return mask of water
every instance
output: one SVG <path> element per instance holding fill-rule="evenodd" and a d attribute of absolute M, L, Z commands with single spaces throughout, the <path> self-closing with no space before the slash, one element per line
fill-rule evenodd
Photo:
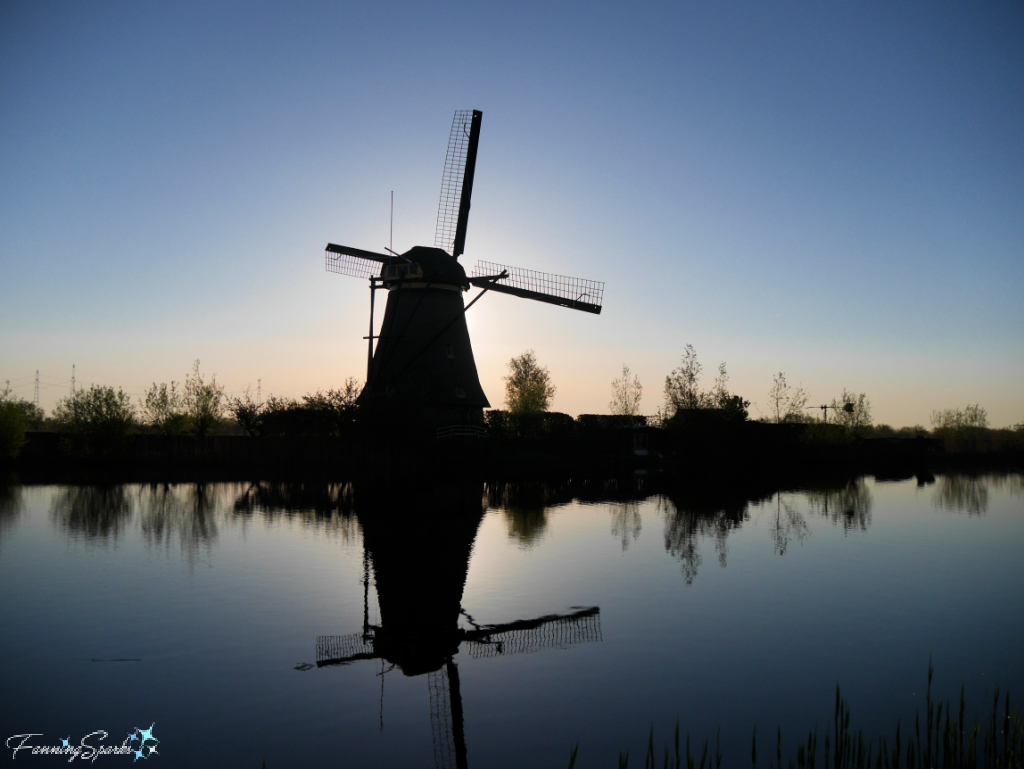
<path fill-rule="evenodd" d="M 29 745 L 61 745 L 61 738 L 119 745 L 133 729 L 153 726 L 155 760 L 166 766 L 433 766 L 459 763 L 480 767 L 566 766 L 572 744 L 580 742 L 578 766 L 613 766 L 621 750 L 639 765 L 651 725 L 659 746 L 668 742 L 676 723 L 697 742 L 720 735 L 726 766 L 747 761 L 755 723 L 763 757 L 774 754 L 776 727 L 782 727 L 783 755 L 812 728 L 830 725 L 837 682 L 851 705 L 853 726 L 886 735 L 922 706 L 929 657 L 937 667 L 932 695 L 955 700 L 963 683 L 971 710 L 986 713 L 995 684 L 1024 696 L 1024 481 L 1018 474 L 879 482 L 869 478 L 840 486 L 778 491 L 770 487 L 581 483 L 424 487 L 416 480 L 377 489 L 339 482 L 7 487 L 0 491 L 0 678 L 2 738 L 32 733 Z M 487 644 L 486 626 L 577 613 L 576 618 L 513 626 Z M 68 761 L 23 753 L 16 766 Z M 133 757 L 109 755 L 95 763 L 123 764 Z M 345 654 L 363 655 L 348 664 L 329 664 Z"/>

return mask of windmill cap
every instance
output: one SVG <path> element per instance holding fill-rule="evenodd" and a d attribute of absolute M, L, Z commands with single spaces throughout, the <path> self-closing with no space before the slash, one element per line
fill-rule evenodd
<path fill-rule="evenodd" d="M 420 246 L 416 246 L 401 255 L 406 259 L 420 265 L 425 280 L 432 282 L 452 284 L 468 289 L 470 285 L 465 270 L 459 262 L 442 249 Z"/>

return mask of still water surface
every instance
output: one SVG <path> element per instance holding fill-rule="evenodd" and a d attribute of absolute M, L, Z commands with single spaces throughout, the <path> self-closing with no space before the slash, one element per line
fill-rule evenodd
<path fill-rule="evenodd" d="M 117 745 L 132 728 L 153 724 L 163 766 L 473 766 L 478 767 L 565 766 L 572 743 L 580 741 L 579 766 L 612 766 L 627 748 L 638 764 L 652 724 L 659 745 L 676 725 L 701 741 L 720 730 L 726 766 L 747 761 L 754 724 L 766 736 L 781 726 L 784 752 L 812 728 L 830 724 L 837 682 L 850 702 L 853 726 L 884 734 L 922 705 L 929 657 L 936 666 L 934 693 L 952 700 L 964 683 L 970 705 L 983 714 L 996 684 L 1024 695 L 1024 482 L 1019 474 L 881 482 L 868 478 L 841 486 L 799 490 L 681 487 L 657 489 L 649 483 L 539 483 L 374 489 L 334 482 L 12 487 L 0 488 L 0 722 L 4 735 L 43 734 L 31 744 L 55 744 L 103 729 Z M 23 753 L 15 765 L 66 763 Z M 97 763 L 124 764 L 132 757 L 101 756 Z"/>

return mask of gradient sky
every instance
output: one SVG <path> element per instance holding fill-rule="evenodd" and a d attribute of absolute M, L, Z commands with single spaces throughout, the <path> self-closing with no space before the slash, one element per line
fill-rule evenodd
<path fill-rule="evenodd" d="M 195 358 L 233 393 L 262 380 L 262 393 L 296 396 L 365 375 L 368 292 L 365 282 L 324 272 L 323 247 L 328 241 L 380 251 L 389 243 L 390 193 L 395 191 L 394 247 L 432 244 L 448 132 L 455 109 L 482 109 L 483 124 L 464 265 L 479 259 L 606 281 L 604 312 L 599 317 L 507 296 L 487 295 L 467 315 L 482 384 L 493 406 L 501 407 L 507 359 L 532 347 L 558 387 L 553 408 L 570 414 L 607 412 L 611 381 L 626 362 L 644 383 L 643 411 L 661 406 L 663 383 L 688 342 L 696 346 L 709 386 L 719 361 L 727 362 L 733 390 L 753 401 L 752 417 L 767 412 L 767 393 L 778 370 L 821 404 L 847 389 L 868 394 L 876 422 L 927 425 L 931 410 L 980 402 L 998 427 L 1024 420 L 1024 8 L 1020 3 L 593 3 L 450 3 L 0 2 L 0 377 L 30 400 L 37 368 L 46 410 L 69 390 L 73 363 L 78 382 L 120 385 L 137 398 L 153 381 L 182 380 Z"/>

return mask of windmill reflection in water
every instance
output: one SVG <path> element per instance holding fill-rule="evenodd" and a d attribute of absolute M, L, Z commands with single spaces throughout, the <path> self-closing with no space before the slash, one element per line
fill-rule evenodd
<path fill-rule="evenodd" d="M 573 607 L 571 611 L 497 624 L 478 624 L 461 606 L 472 548 L 483 514 L 481 484 L 471 484 L 453 488 L 437 488 L 414 499 L 393 497 L 372 511 L 358 513 L 364 535 L 364 612 L 362 632 L 339 636 L 319 636 L 316 643 L 317 668 L 378 659 L 400 669 L 407 676 L 428 675 L 435 760 L 437 767 L 467 767 L 467 757 L 459 673 L 455 657 L 462 650 L 474 658 L 498 657 L 601 640 L 599 607 Z M 368 608 L 371 565 L 380 609 L 380 624 L 370 624 Z"/>

